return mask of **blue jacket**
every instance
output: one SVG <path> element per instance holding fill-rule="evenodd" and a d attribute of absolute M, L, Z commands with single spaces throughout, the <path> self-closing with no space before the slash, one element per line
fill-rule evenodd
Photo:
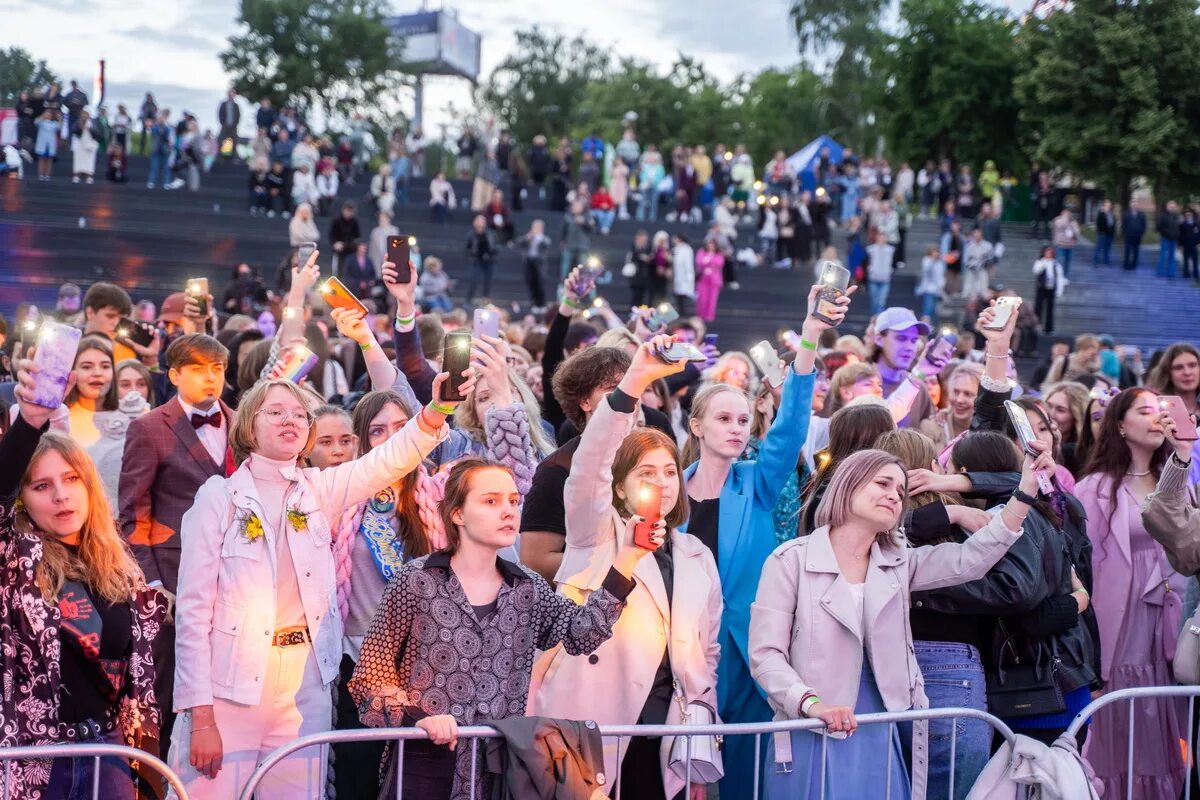
<path fill-rule="evenodd" d="M 734 463 L 721 493 L 719 508 L 717 565 L 725 604 L 720 633 L 722 663 L 718 678 L 718 702 L 723 704 L 728 688 L 726 661 L 735 658 L 748 665 L 748 635 L 751 605 L 755 598 L 763 565 L 778 545 L 772 512 L 790 475 L 794 473 L 808 432 L 815 374 L 799 375 L 789 368 L 782 392 L 781 407 L 761 445 L 758 460 Z M 698 465 L 693 463 L 684 472 L 685 482 L 693 476 Z"/>

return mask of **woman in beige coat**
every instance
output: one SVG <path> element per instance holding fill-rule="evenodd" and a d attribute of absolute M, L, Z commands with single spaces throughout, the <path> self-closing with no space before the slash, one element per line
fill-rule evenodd
<path fill-rule="evenodd" d="M 711 551 L 695 537 L 676 529 L 687 517 L 688 505 L 678 453 L 672 439 L 653 429 L 637 428 L 637 400 L 654 381 L 680 371 L 683 365 L 662 362 L 652 353 L 672 340 L 663 335 L 641 345 L 619 387 L 600 401 L 584 431 L 564 491 L 566 510 L 566 550 L 556 578 L 559 592 L 581 604 L 600 585 L 632 530 L 626 522 L 633 514 L 630 501 L 646 481 L 662 488 L 661 515 L 669 531 L 665 545 L 650 558 L 641 559 L 633 574 L 636 583 L 610 639 L 588 656 L 570 656 L 561 646 L 547 652 L 535 667 L 529 714 L 595 721 L 601 725 L 680 724 L 685 708 L 696 714 L 703 705 L 715 718 L 719 631 L 722 606 L 719 574 Z M 673 738 L 634 737 L 630 742 L 605 741 L 605 771 L 609 788 L 621 784 L 621 797 L 645 800 L 674 800 L 685 788 L 685 776 L 668 765 Z M 705 787 L 693 783 L 690 800 L 702 800 Z"/>
<path fill-rule="evenodd" d="M 907 493 L 906 473 L 898 458 L 877 449 L 855 452 L 837 468 L 815 516 L 818 527 L 810 536 L 781 545 L 765 565 L 750 618 L 750 665 L 754 677 L 767 694 L 778 719 L 818 718 L 835 741 L 828 743 L 829 767 L 822 770 L 822 744 L 818 732 L 802 731 L 774 736 L 767 754 L 777 764 L 791 763 L 791 770 L 767 769 L 764 798 L 849 800 L 880 795 L 880 786 L 890 786 L 893 799 L 911 796 L 896 726 L 871 726 L 856 735 L 856 714 L 927 707 L 922 675 L 915 657 L 909 621 L 909 592 L 959 584 L 982 577 L 1017 539 L 1037 487 L 1034 470 L 1050 466 L 1039 442 L 1037 457 L 1026 455 L 1019 489 L 996 517 L 964 543 L 910 549 L 899 529 Z M 925 798 L 927 723 L 914 723 L 912 798 Z"/>

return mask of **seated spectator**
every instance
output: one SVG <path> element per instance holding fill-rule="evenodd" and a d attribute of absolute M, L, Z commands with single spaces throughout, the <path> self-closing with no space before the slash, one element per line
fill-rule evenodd
<path fill-rule="evenodd" d="M 608 235 L 616 215 L 616 204 L 606 186 L 600 185 L 593 193 L 591 199 L 591 208 L 593 217 L 602 235 Z"/>
<path fill-rule="evenodd" d="M 107 178 L 110 182 L 123 183 L 128 180 L 126 155 L 122 146 L 115 142 L 109 147 L 107 158 Z"/>
<path fill-rule="evenodd" d="M 444 172 L 439 170 L 429 185 L 430 199 L 430 206 L 434 221 L 440 224 L 447 221 L 449 211 L 455 207 L 455 196 L 453 187 L 446 178 Z"/>
<path fill-rule="evenodd" d="M 291 207 L 288 189 L 288 178 L 284 164 L 280 161 L 273 161 L 270 172 L 265 176 L 265 184 L 267 192 L 266 208 L 268 217 L 274 217 L 277 209 L 285 219 L 289 218 Z"/>
<path fill-rule="evenodd" d="M 331 162 L 325 162 L 316 178 L 317 206 L 319 216 L 328 216 L 332 205 L 338 195 L 339 187 L 339 179 L 337 171 Z"/>
<path fill-rule="evenodd" d="M 277 138 L 271 148 L 270 157 L 272 161 L 281 163 L 285 169 L 290 170 L 292 167 L 292 159 L 295 143 L 290 140 L 289 134 L 286 129 L 279 129 Z"/>
<path fill-rule="evenodd" d="M 418 287 L 422 294 L 422 302 L 425 311 L 432 311 L 449 312 L 454 308 L 449 296 L 449 292 L 453 285 L 453 281 L 444 272 L 441 259 L 431 255 L 424 260 L 424 270 L 420 275 Z"/>
<path fill-rule="evenodd" d="M 292 206 L 298 206 L 302 203 L 316 204 L 319 199 L 315 181 L 308 163 L 303 163 L 293 172 L 292 179 L 291 194 Z"/>

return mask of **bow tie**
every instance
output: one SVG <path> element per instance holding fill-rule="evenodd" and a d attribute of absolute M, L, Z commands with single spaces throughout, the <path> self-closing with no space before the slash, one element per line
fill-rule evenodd
<path fill-rule="evenodd" d="M 210 425 L 216 428 L 220 428 L 221 424 L 221 414 L 219 413 L 208 415 L 202 415 L 197 413 L 193 413 L 190 418 L 193 428 L 198 430 L 206 425 Z"/>

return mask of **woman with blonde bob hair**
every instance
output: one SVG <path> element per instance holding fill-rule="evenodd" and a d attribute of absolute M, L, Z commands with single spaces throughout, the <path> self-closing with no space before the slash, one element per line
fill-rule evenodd
<path fill-rule="evenodd" d="M 928 723 L 914 723 L 912 783 L 904 772 L 898 729 L 893 725 L 874 725 L 857 732 L 856 714 L 928 707 L 909 626 L 910 592 L 955 585 L 982 577 L 1020 536 L 1029 506 L 1018 498 L 1019 491 L 989 523 L 964 542 L 911 549 L 898 529 L 903 517 L 907 491 L 905 465 L 894 455 L 875 449 L 853 453 L 837 468 L 816 513 L 817 529 L 810 535 L 779 546 L 765 564 L 751 613 L 749 657 L 754 678 L 768 696 L 778 720 L 804 718 L 822 719 L 833 740 L 823 740 L 819 730 L 775 735 L 768 747 L 768 759 L 791 766 L 791 770 L 767 769 L 764 798 L 848 800 L 878 796 L 880 786 L 890 785 L 893 798 L 925 797 L 928 762 Z M 1035 472 L 1045 457 L 1025 458 L 1020 487 L 1027 494 L 1037 492 Z M 823 751 L 828 747 L 829 769 L 824 768 Z"/>
<path fill-rule="evenodd" d="M 19 364 L 18 415 L 0 442 L 0 546 L 3 550 L 4 577 L 0 584 L 0 649 L 5 688 L 0 704 L 0 747 L 71 743 L 128 744 L 157 755 L 160 717 L 153 688 L 155 675 L 151 645 L 168 611 L 157 592 L 147 588 L 141 571 L 119 535 L 99 474 L 81 445 L 63 435 L 43 432 L 53 410 L 32 404 L 31 362 Z M 133 800 L 139 790 L 125 758 L 88 758 L 45 761 L 9 761 L 2 770 L 7 796 L 33 799 L 66 797 L 79 786 L 98 786 L 100 797 Z"/>
<path fill-rule="evenodd" d="M 410 473 L 447 435 L 446 419 L 454 403 L 431 403 L 361 458 L 322 470 L 296 465 L 315 443 L 314 398 L 290 381 L 264 379 L 242 398 L 229 436 L 239 467 L 229 478 L 214 477 L 205 483 L 180 524 L 183 547 L 178 585 L 175 710 L 182 715 L 173 732 L 171 762 L 193 798 L 235 798 L 265 754 L 297 737 L 329 729 L 332 716 L 330 684 L 337 678 L 342 650 L 342 618 L 338 611 L 331 527 L 342 513 Z M 320 747 L 302 750 L 284 760 L 265 778 L 261 794 L 270 797 L 311 797 L 325 785 L 323 751 Z M 474 389 L 474 373 L 466 370 L 465 393 Z M 434 380 L 434 397 L 448 376 L 443 372 Z"/>

